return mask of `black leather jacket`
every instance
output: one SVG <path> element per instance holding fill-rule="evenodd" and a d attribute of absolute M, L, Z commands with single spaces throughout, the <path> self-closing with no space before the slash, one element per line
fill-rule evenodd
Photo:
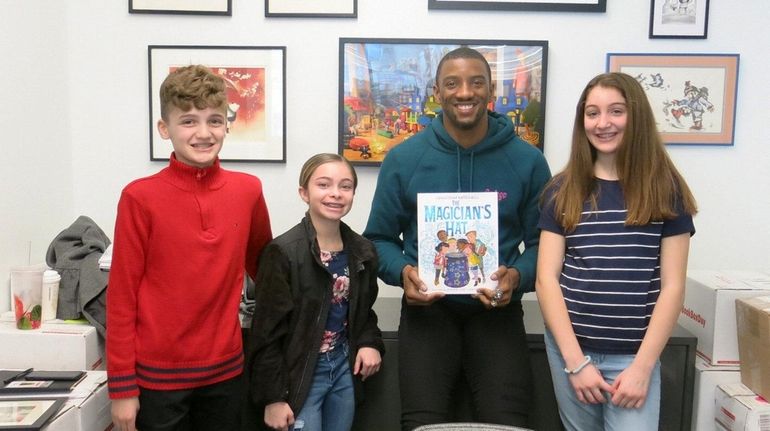
<path fill-rule="evenodd" d="M 311 385 L 331 299 L 333 279 L 321 262 L 319 248 L 310 218 L 307 214 L 300 223 L 271 242 L 262 253 L 256 282 L 255 307 L 249 340 L 250 348 L 247 367 L 250 373 L 250 393 L 252 401 L 260 407 L 273 402 L 287 401 L 295 414 L 299 413 Z M 372 243 L 341 223 L 340 227 L 344 248 L 347 252 L 350 272 L 350 289 L 347 334 L 350 347 L 349 357 L 351 370 L 359 347 L 372 347 L 384 354 L 384 344 L 377 323 L 377 317 L 372 307 L 378 295 L 377 275 L 378 263 L 375 249 Z M 355 393 L 358 400 L 363 394 L 360 377 L 354 376 Z"/>

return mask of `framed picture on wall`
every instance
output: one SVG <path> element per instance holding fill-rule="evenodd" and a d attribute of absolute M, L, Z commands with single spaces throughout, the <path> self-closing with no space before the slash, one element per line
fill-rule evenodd
<path fill-rule="evenodd" d="M 733 145 L 735 126 L 736 98 L 738 82 L 739 54 L 630 54 L 608 53 L 607 58 L 607 70 L 621 72 L 634 76 L 644 89 L 654 112 L 659 132 L 666 144 L 711 145 Z"/>
<path fill-rule="evenodd" d="M 232 0 L 129 0 L 129 13 L 164 14 L 183 14 L 206 15 L 217 15 L 232 16 Z"/>
<path fill-rule="evenodd" d="M 709 6 L 709 0 L 650 0 L 651 4 L 649 34 L 649 38 L 707 39 Z"/>
<path fill-rule="evenodd" d="M 606 12 L 606 0 L 542 0 L 538 1 L 522 0 L 428 0 L 428 9 L 452 9 L 475 10 L 493 10 L 530 11 L 551 11 L 574 12 Z"/>
<path fill-rule="evenodd" d="M 313 0 L 265 0 L 265 17 L 297 17 L 320 18 L 357 18 L 357 0 L 327 0 L 323 1 Z"/>
<path fill-rule="evenodd" d="M 168 160 L 173 149 L 170 141 L 162 139 L 157 129 L 160 112 L 159 90 L 162 82 L 170 72 L 180 67 L 193 64 L 204 64 L 225 80 L 227 95 L 227 124 L 228 132 L 219 156 L 222 161 L 245 162 L 286 162 L 286 48 L 281 46 L 187 46 L 150 45 L 148 49 L 149 79 L 150 160 Z"/>
<path fill-rule="evenodd" d="M 388 151 L 427 126 L 442 108 L 433 96 L 433 86 L 438 63 L 447 52 L 462 46 L 467 46 L 480 52 L 489 62 L 495 87 L 495 99 L 487 108 L 507 116 L 513 122 L 519 136 L 534 146 L 543 149 L 544 135 L 548 41 L 496 40 L 450 40 L 341 38 L 339 49 L 340 62 L 339 107 L 339 153 L 354 164 L 379 166 Z"/>

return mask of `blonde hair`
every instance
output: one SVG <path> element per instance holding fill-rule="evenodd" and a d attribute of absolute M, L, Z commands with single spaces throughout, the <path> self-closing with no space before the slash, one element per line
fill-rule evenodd
<path fill-rule="evenodd" d="M 330 153 L 320 153 L 311 157 L 304 163 L 299 175 L 299 186 L 305 189 L 307 189 L 309 181 L 316 169 L 321 165 L 332 162 L 342 162 L 348 167 L 351 173 L 353 181 L 354 191 L 356 190 L 358 181 L 356 171 L 350 162 L 345 158 L 338 154 Z"/>
<path fill-rule="evenodd" d="M 168 121 L 168 113 L 174 107 L 186 112 L 191 110 L 193 106 L 197 109 L 210 108 L 220 110 L 226 110 L 227 104 L 225 80 L 203 65 L 191 65 L 176 69 L 167 76 L 161 85 L 160 94 L 161 117 L 164 121 Z"/>
<path fill-rule="evenodd" d="M 598 75 L 587 84 L 577 103 L 573 129 L 571 153 L 566 168 L 552 179 L 547 188 L 556 190 L 553 195 L 556 219 L 568 232 L 574 230 L 578 223 L 586 200 L 591 202 L 592 208 L 596 208 L 596 180 L 594 176 L 594 163 L 596 159 L 596 151 L 587 138 L 584 120 L 586 100 L 591 90 L 596 87 L 617 89 L 625 99 L 627 107 L 627 121 L 622 141 L 616 157 L 616 169 L 624 195 L 627 212 L 626 225 L 643 225 L 677 216 L 677 208 L 682 208 L 685 214 L 693 215 L 697 213 L 696 202 L 687 184 L 670 159 L 657 130 L 653 112 L 643 88 L 634 78 L 626 74 L 614 72 Z"/>

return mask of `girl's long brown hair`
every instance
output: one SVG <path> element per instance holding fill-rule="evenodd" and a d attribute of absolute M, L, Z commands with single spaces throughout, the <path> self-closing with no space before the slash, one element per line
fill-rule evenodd
<path fill-rule="evenodd" d="M 553 179 L 547 187 L 555 188 L 554 199 L 556 219 L 568 232 L 573 231 L 579 222 L 584 203 L 589 199 L 592 208 L 596 208 L 596 180 L 594 176 L 594 163 L 596 159 L 596 151 L 588 140 L 584 124 L 585 104 L 589 92 L 596 86 L 617 89 L 626 100 L 627 108 L 627 121 L 622 142 L 616 157 L 616 169 L 624 195 L 627 212 L 626 225 L 643 225 L 677 216 L 677 208 L 682 208 L 686 214 L 693 215 L 697 213 L 697 204 L 687 184 L 672 162 L 657 131 L 652 109 L 641 85 L 632 77 L 623 73 L 605 73 L 593 78 L 584 89 L 577 104 L 573 130 L 571 154 L 566 168 Z"/>

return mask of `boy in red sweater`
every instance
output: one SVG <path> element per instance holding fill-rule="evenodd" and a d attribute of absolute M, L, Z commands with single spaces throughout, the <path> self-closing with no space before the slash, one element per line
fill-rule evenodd
<path fill-rule="evenodd" d="M 171 140 L 173 147 L 169 166 L 154 175 L 133 181 L 124 188 L 118 206 L 107 301 L 107 369 L 113 421 L 118 431 L 185 430 L 234 430 L 239 429 L 243 359 L 242 339 L 238 311 L 245 269 L 253 278 L 262 248 L 273 238 L 260 180 L 254 176 L 222 169 L 218 157 L 227 130 L 225 82 L 204 66 L 181 67 L 168 75 L 160 88 L 161 116 L 157 126 L 161 137 Z"/>

